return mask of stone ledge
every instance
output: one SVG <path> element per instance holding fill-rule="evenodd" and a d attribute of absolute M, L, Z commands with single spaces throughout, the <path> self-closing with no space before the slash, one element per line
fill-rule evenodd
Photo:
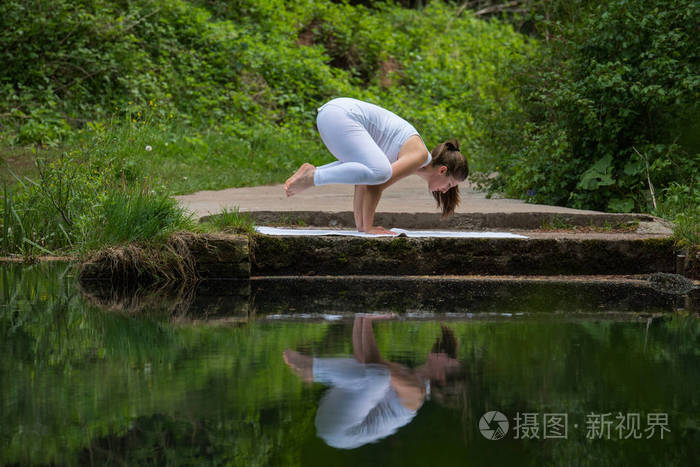
<path fill-rule="evenodd" d="M 79 266 L 79 276 L 82 281 L 91 280 L 106 280 L 118 283 L 148 283 L 152 282 L 193 281 L 209 278 L 225 278 L 230 279 L 251 277 L 249 239 L 244 236 L 215 233 L 211 234 L 199 234 L 188 232 L 180 232 L 172 235 L 165 243 L 156 245 L 144 244 L 131 244 L 119 247 L 108 248 L 97 253 Z"/>
<path fill-rule="evenodd" d="M 647 274 L 657 272 L 677 273 L 678 262 L 673 240 L 667 237 L 651 237 L 617 234 L 612 235 L 572 236 L 541 235 L 526 239 L 406 238 L 311 237 L 305 236 L 280 237 L 257 235 L 250 237 L 221 234 L 198 234 L 183 232 L 174 235 L 165 247 L 131 245 L 104 250 L 80 266 L 81 280 L 112 280 L 118 282 L 135 282 L 247 278 L 253 276 L 374 275 L 413 276 L 417 275 L 436 276 L 475 274 L 480 275 L 576 275 Z M 688 276 L 692 278 L 697 265 L 686 259 Z"/>
<path fill-rule="evenodd" d="M 351 237 L 277 237 L 256 235 L 251 272 L 253 276 L 298 275 L 388 275 L 513 274 L 517 275 L 584 274 L 641 274 L 657 272 L 675 272 L 675 247 L 670 238 L 656 238 L 620 240 L 556 238 L 511 239 L 421 238 L 380 238 L 370 239 Z"/>
<path fill-rule="evenodd" d="M 652 288 L 644 276 L 608 276 L 531 276 L 411 276 L 397 277 L 379 276 L 265 277 L 251 279 L 252 307 L 260 314 L 294 309 L 297 313 L 332 312 L 339 310 L 351 312 L 413 311 L 419 315 L 423 312 L 467 312 L 480 313 L 535 312 L 562 313 L 568 315 L 609 311 L 622 312 L 653 312 L 679 309 L 700 310 L 700 287 L 683 296 L 659 292 Z"/>

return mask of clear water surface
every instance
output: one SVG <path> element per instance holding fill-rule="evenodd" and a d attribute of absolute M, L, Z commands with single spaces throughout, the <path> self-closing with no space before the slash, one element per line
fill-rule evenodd
<path fill-rule="evenodd" d="M 0 273 L 0 464 L 318 465 L 323 466 L 397 465 L 698 465 L 700 458 L 698 384 L 700 380 L 700 326 L 694 313 L 667 309 L 661 319 L 632 313 L 578 318 L 562 313 L 521 313 L 511 307 L 505 315 L 464 315 L 400 313 L 392 319 L 353 316 L 330 309 L 286 310 L 282 298 L 273 308 L 249 310 L 231 298 L 197 311 L 166 307 L 156 298 L 133 299 L 126 312 L 123 301 L 98 301 L 78 285 L 74 271 L 65 264 L 40 264 L 32 266 L 1 265 Z"/>

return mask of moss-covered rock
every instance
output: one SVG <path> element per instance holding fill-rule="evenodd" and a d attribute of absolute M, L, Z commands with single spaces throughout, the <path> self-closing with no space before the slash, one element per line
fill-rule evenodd
<path fill-rule="evenodd" d="M 163 244 L 153 245 L 138 243 L 104 249 L 93 255 L 80 265 L 79 274 L 81 280 L 106 280 L 120 284 L 147 284 L 156 282 L 193 281 L 204 279 L 223 279 L 246 278 L 250 277 L 250 255 L 248 238 L 244 236 L 223 234 L 198 234 L 187 232 L 174 234 Z"/>
<path fill-rule="evenodd" d="M 340 275 L 367 274 L 402 275 L 497 274 L 518 274 L 527 275 L 550 274 L 635 274 L 659 272 L 675 272 L 674 242 L 670 239 L 546 239 L 488 239 L 422 238 L 382 238 L 372 239 L 333 237 L 278 237 L 256 236 L 253 262 L 251 271 L 253 275 Z"/>

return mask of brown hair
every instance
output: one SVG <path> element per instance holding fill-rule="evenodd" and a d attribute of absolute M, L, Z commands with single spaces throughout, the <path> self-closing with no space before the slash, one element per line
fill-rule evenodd
<path fill-rule="evenodd" d="M 458 343 L 452 330 L 444 325 L 441 325 L 441 335 L 436 340 L 431 349 L 430 353 L 446 353 L 450 358 L 457 359 L 457 351 Z"/>
<path fill-rule="evenodd" d="M 455 138 L 444 142 L 435 147 L 431 153 L 432 158 L 431 167 L 438 167 L 443 165 L 447 167 L 446 175 L 450 176 L 459 181 L 463 181 L 468 177 L 469 173 L 468 163 L 466 159 L 459 150 L 459 143 Z M 460 204 L 460 198 L 458 186 L 454 186 L 444 193 L 437 191 L 431 192 L 437 203 L 437 207 L 442 209 L 442 216 L 443 218 L 453 214 L 455 209 Z"/>

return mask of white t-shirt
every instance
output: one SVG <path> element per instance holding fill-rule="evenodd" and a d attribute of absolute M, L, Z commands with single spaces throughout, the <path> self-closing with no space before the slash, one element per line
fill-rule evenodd
<path fill-rule="evenodd" d="M 315 422 L 318 435 L 330 446 L 343 449 L 352 449 L 384 438 L 394 433 L 399 428 L 409 423 L 415 416 L 417 412 L 406 408 L 402 405 L 395 390 L 390 385 L 390 370 L 383 364 L 363 364 L 352 358 L 313 358 L 313 373 L 314 381 L 332 386 L 324 395 L 319 405 Z"/>
<path fill-rule="evenodd" d="M 411 136 L 416 135 L 420 136 L 415 127 L 405 120 L 392 112 L 374 104 L 351 98 L 335 98 L 320 107 L 319 111 L 328 105 L 334 105 L 342 108 L 367 130 L 371 137 L 387 156 L 391 164 L 398 159 L 398 154 L 402 146 Z M 424 142 L 429 159 L 421 167 L 427 166 L 431 161 L 431 154 Z"/>

